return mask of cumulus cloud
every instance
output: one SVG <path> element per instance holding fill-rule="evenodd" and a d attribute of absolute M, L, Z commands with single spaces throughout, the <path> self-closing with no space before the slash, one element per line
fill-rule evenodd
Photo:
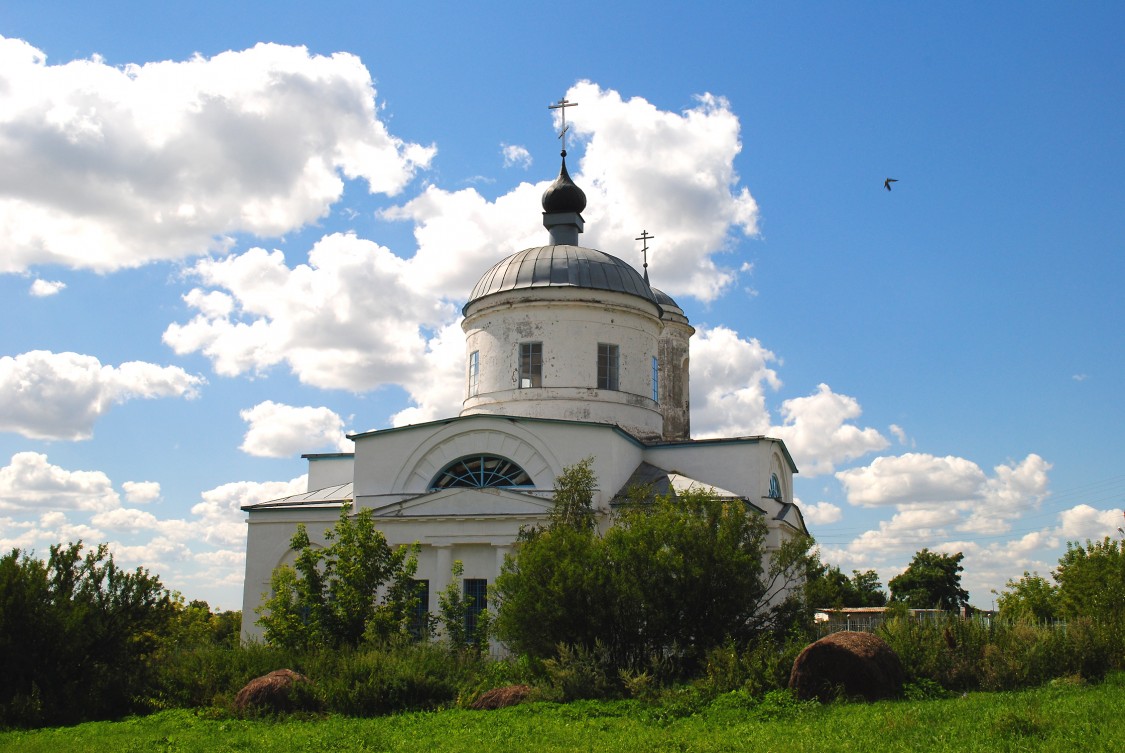
<path fill-rule="evenodd" d="M 585 142 L 585 153 L 576 167 L 571 161 L 568 170 L 588 196 L 583 244 L 623 258 L 638 266 L 639 252 L 634 239 L 642 227 L 661 228 L 649 259 L 655 284 L 673 295 L 688 294 L 703 300 L 712 300 L 733 284 L 738 272 L 719 266 L 714 257 L 727 249 L 733 234 L 756 235 L 758 207 L 746 187 L 740 187 L 732 165 L 741 148 L 738 119 L 724 99 L 707 94 L 699 96 L 695 106 L 681 113 L 662 111 L 639 96 L 626 100 L 618 93 L 585 81 L 569 89 L 565 97 L 582 104 L 567 114 L 574 135 Z M 384 218 L 412 221 L 418 248 L 416 269 L 435 290 L 467 292 L 478 274 L 505 255 L 544 242 L 545 232 L 541 226 L 541 195 L 554 176 L 532 185 L 525 183 L 491 202 L 474 190 L 448 191 L 432 186 L 411 201 L 382 213 Z M 661 274 L 661 270 L 690 270 L 689 274 Z"/>
<path fill-rule="evenodd" d="M 790 452 L 798 463 L 802 473 L 812 476 L 833 472 L 837 464 L 886 448 L 890 442 L 873 428 L 860 428 L 846 421 L 860 417 L 862 412 L 858 401 L 852 397 L 835 393 L 825 384 L 820 384 L 816 393 L 806 397 L 787 399 L 781 405 L 782 425 L 771 429 L 771 434 L 785 441 Z"/>
<path fill-rule="evenodd" d="M 798 499 L 798 504 L 805 519 L 806 523 L 816 525 L 826 525 L 838 522 L 843 519 L 843 513 L 840 507 L 829 502 L 823 501 L 812 504 L 801 503 Z"/>
<path fill-rule="evenodd" d="M 620 249 L 634 250 L 638 229 L 659 227 L 650 254 L 650 271 L 657 286 L 673 295 L 687 294 L 706 301 L 716 298 L 734 282 L 737 273 L 718 264 L 714 258 L 726 249 L 734 234 L 750 236 L 757 235 L 758 205 L 734 171 L 734 159 L 741 150 L 740 123 L 726 99 L 709 94 L 697 95 L 694 106 L 679 113 L 664 111 L 639 96 L 625 99 L 617 92 L 584 80 L 567 91 L 566 98 L 581 105 L 566 113 L 573 134 L 586 142 L 577 181 L 590 199 L 584 215 L 594 247 L 621 256 Z"/>
<path fill-rule="evenodd" d="M 50 66 L 43 52 L 20 40 L 0 38 L 0 243 L 5 249 L 0 272 L 22 271 L 33 265 L 52 263 L 104 271 L 139 265 L 152 260 L 178 258 L 224 247 L 232 233 L 278 236 L 322 217 L 343 192 L 344 179 L 364 179 L 370 191 L 395 195 L 431 160 L 436 150 L 393 137 L 379 119 L 371 76 L 358 58 L 350 54 L 312 55 L 305 48 L 266 44 L 205 58 L 113 67 L 97 57 Z"/>
<path fill-rule="evenodd" d="M 145 362 L 126 362 L 116 367 L 102 364 L 96 357 L 69 352 L 31 351 L 20 355 L 0 357 L 0 403 L 6 407 L 0 417 L 0 431 L 16 432 L 30 438 L 79 440 L 92 437 L 94 423 L 113 405 L 140 398 L 178 397 L 192 399 L 205 380 L 174 366 L 164 367 Z"/>
<path fill-rule="evenodd" d="M 191 511 L 199 520 L 193 525 L 200 536 L 208 543 L 219 546 L 243 548 L 245 544 L 246 532 L 245 513 L 240 509 L 248 505 L 307 492 L 307 476 L 303 475 L 286 482 L 255 482 L 245 481 L 228 483 L 202 493 L 200 502 L 193 506 Z"/>
<path fill-rule="evenodd" d="M 408 283 L 408 262 L 375 243 L 347 234 L 332 234 L 321 239 L 309 253 L 309 263 L 289 268 L 282 254 L 257 248 L 240 255 L 198 261 L 191 273 L 209 286 L 227 290 L 218 296 L 198 290 L 187 294 L 184 301 L 200 311 L 188 324 L 170 324 L 162 337 L 178 353 L 201 352 L 210 357 L 218 374 L 235 375 L 286 363 L 303 383 L 321 387 L 365 391 L 385 384 L 410 383 L 428 348 L 428 331 L 456 318 L 456 308 L 415 291 Z"/>
<path fill-rule="evenodd" d="M 1120 509 L 1106 510 L 1099 510 L 1085 504 L 1081 504 L 1061 512 L 1058 533 L 1067 540 L 1082 543 L 1088 540 L 1100 540 L 1106 536 L 1112 536 L 1117 533 L 1117 529 L 1125 524 L 1125 520 Z"/>
<path fill-rule="evenodd" d="M 770 419 L 766 403 L 766 389 L 779 390 L 781 383 L 776 371 L 768 365 L 778 361 L 777 357 L 756 339 L 743 339 L 733 330 L 723 326 L 709 327 L 699 326 L 691 344 L 691 378 L 692 434 L 698 438 L 765 434 L 769 431 Z"/>
<path fill-rule="evenodd" d="M 517 166 L 525 169 L 529 168 L 532 163 L 532 158 L 530 152 L 523 146 L 517 145 L 501 144 L 501 151 L 505 167 Z"/>
<path fill-rule="evenodd" d="M 1002 584 L 1015 573 L 1031 570 L 1046 571 L 1051 566 L 1038 558 L 1045 549 L 1059 546 L 1059 533 L 1040 529 L 1012 538 L 1004 536 L 1025 518 L 1036 513 L 1048 493 L 1050 464 L 1036 454 L 995 467 L 991 476 L 967 458 L 910 453 L 899 456 L 877 458 L 868 466 L 835 473 L 852 505 L 894 508 L 892 517 L 861 534 L 835 552 L 842 562 L 864 561 L 878 566 L 884 578 L 892 577 L 905 566 L 905 557 L 925 547 L 947 553 L 962 552 L 965 556 L 963 585 L 972 592 L 978 605 L 987 603 L 987 590 Z M 1092 517 L 1096 521 L 1092 529 L 1109 533 L 1107 515 L 1082 511 L 1074 514 L 1075 530 Z M 1060 531 L 1066 527 L 1066 513 L 1062 514 Z"/>
<path fill-rule="evenodd" d="M 306 452 L 328 449 L 335 451 L 349 451 L 353 448 L 344 435 L 344 423 L 342 418 L 326 407 L 298 407 L 265 401 L 240 412 L 240 417 L 250 425 L 240 449 L 248 454 L 261 457 L 289 457 Z"/>
<path fill-rule="evenodd" d="M 149 503 L 158 500 L 162 491 L 159 482 L 146 481 L 142 482 L 126 481 L 122 485 L 126 498 L 130 503 L 139 504 Z"/>
<path fill-rule="evenodd" d="M 60 281 L 51 281 L 40 279 L 35 279 L 30 287 L 29 292 L 33 297 L 47 297 L 55 295 L 66 288 L 66 284 Z"/>
<path fill-rule="evenodd" d="M 119 507 L 120 499 L 108 477 L 102 471 L 71 471 L 49 463 L 46 455 L 33 452 L 20 452 L 13 455 L 8 465 L 0 468 L 0 510 L 73 510 L 102 511 Z"/>
<path fill-rule="evenodd" d="M 904 455 L 878 457 L 868 466 L 850 469 L 836 473 L 836 477 L 844 487 L 850 504 L 868 507 L 925 503 L 959 503 L 979 498 L 986 482 L 983 471 L 973 462 L 963 458 L 950 456 L 942 457 L 919 453 L 909 453 Z"/>

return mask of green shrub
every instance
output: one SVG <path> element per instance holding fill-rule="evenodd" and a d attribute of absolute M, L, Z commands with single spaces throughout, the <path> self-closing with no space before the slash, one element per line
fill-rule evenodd
<path fill-rule="evenodd" d="M 439 646 L 427 643 L 384 646 L 367 646 L 352 650 L 323 651 L 309 657 L 307 673 L 314 684 L 326 710 L 353 716 L 372 716 L 408 710 L 427 710 L 450 706 L 455 703 L 463 687 L 469 684 L 477 663 L 472 658 L 451 653 Z"/>

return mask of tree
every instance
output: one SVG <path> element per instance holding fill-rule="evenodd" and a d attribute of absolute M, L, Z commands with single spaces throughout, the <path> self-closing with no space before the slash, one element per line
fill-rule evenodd
<path fill-rule="evenodd" d="M 818 555 L 812 555 L 807 566 L 805 589 L 805 601 L 810 608 L 852 608 L 885 606 L 887 598 L 877 574 L 873 569 L 863 572 L 854 569 L 850 580 L 837 566 L 821 563 Z"/>
<path fill-rule="evenodd" d="M 596 477 L 592 469 L 593 458 L 586 458 L 570 466 L 555 480 L 552 510 L 550 516 L 550 525 L 555 528 L 564 527 L 580 530 L 592 530 L 595 525 L 595 514 L 593 508 L 593 496 L 596 489 Z"/>
<path fill-rule="evenodd" d="M 1035 622 L 1051 620 L 1058 617 L 1060 604 L 1058 587 L 1036 573 L 1025 572 L 1018 581 L 1009 580 L 1006 585 L 1006 591 L 998 596 L 997 603 L 999 617 L 1006 620 Z"/>
<path fill-rule="evenodd" d="M 749 510 L 743 501 L 724 499 L 703 491 L 633 503 L 617 514 L 613 525 L 602 537 L 579 516 L 556 511 L 547 527 L 525 531 L 496 581 L 495 590 L 500 604 L 495 625 L 499 637 L 515 651 L 543 658 L 553 655 L 560 643 L 603 652 L 617 668 L 644 668 L 654 661 L 674 661 L 686 667 L 701 660 L 707 651 L 729 640 L 743 641 L 771 627 L 772 605 L 801 571 L 798 564 L 810 545 L 806 539 L 795 540 L 767 557 L 764 547 L 766 527 L 760 515 Z M 586 469 L 571 466 L 559 477 L 555 488 L 579 490 L 576 499 L 565 498 L 570 510 L 585 508 L 594 488 Z"/>
<path fill-rule="evenodd" d="M 145 710 L 144 699 L 151 697 L 156 684 L 151 661 L 174 613 L 171 597 L 158 578 L 141 568 L 129 572 L 117 566 L 105 543 L 87 551 L 81 542 L 52 546 L 46 563 L 15 549 L 0 559 L 0 664 L 4 669 L 4 682 L 0 684 L 0 725 L 68 724 L 89 719 L 105 719 Z"/>
<path fill-rule="evenodd" d="M 1059 612 L 1064 617 L 1088 617 L 1092 619 L 1120 624 L 1125 621 L 1125 542 L 1105 537 L 1102 541 L 1092 542 L 1088 539 L 1084 546 L 1068 541 L 1067 549 L 1054 573 L 1054 578 L 1058 584 Z"/>
<path fill-rule="evenodd" d="M 905 602 L 910 608 L 956 610 L 968 604 L 968 594 L 961 586 L 961 578 L 963 553 L 941 554 L 925 548 L 916 553 L 905 571 L 888 582 L 893 600 Z"/>
<path fill-rule="evenodd" d="M 413 578 L 417 568 L 416 547 L 391 547 L 382 533 L 375 528 L 372 511 L 365 508 L 352 517 L 350 505 L 344 505 L 334 528 L 325 532 L 326 547 L 313 546 L 304 525 L 299 525 L 290 545 L 297 554 L 295 565 L 278 567 L 271 576 L 271 592 L 258 611 L 267 642 L 286 647 L 301 649 L 319 645 L 334 647 L 355 646 L 365 640 L 385 640 L 408 632 L 417 594 Z"/>

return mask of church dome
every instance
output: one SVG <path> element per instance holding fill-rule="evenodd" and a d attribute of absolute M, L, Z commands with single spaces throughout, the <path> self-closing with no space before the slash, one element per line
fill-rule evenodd
<path fill-rule="evenodd" d="M 657 303 L 662 306 L 669 306 L 677 308 L 681 308 L 678 305 L 668 294 L 661 290 L 656 288 L 651 288 Z"/>
<path fill-rule="evenodd" d="M 477 300 L 489 295 L 512 290 L 548 287 L 573 287 L 618 292 L 635 295 L 657 304 L 653 291 L 636 270 L 623 260 L 597 250 L 573 245 L 550 245 L 526 249 L 501 260 L 486 272 L 472 289 L 466 308 Z"/>
<path fill-rule="evenodd" d="M 563 160 L 559 176 L 544 192 L 542 199 L 543 211 L 547 213 L 580 213 L 585 209 L 587 201 L 585 194 L 572 180 L 566 168 L 565 159 L 565 152 L 563 152 Z"/>

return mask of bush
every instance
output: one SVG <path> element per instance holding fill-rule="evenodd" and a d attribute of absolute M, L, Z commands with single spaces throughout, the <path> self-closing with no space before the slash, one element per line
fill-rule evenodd
<path fill-rule="evenodd" d="M 174 612 L 171 598 L 158 579 L 143 569 L 128 572 L 117 567 L 105 544 L 86 551 L 80 542 L 51 547 L 48 561 L 42 562 L 15 549 L 0 559 L 0 665 L 4 672 L 4 683 L 0 687 L 0 725 L 25 726 L 69 724 L 87 720 L 108 719 L 143 711 L 155 685 L 152 661 Z"/>
<path fill-rule="evenodd" d="M 307 675 L 313 680 L 325 710 L 348 715 L 365 717 L 409 710 L 429 710 L 453 705 L 457 700 L 462 686 L 467 684 L 476 666 L 472 659 L 451 654 L 435 644 L 422 643 L 389 647 L 363 647 L 353 650 L 326 651 L 309 658 Z"/>

